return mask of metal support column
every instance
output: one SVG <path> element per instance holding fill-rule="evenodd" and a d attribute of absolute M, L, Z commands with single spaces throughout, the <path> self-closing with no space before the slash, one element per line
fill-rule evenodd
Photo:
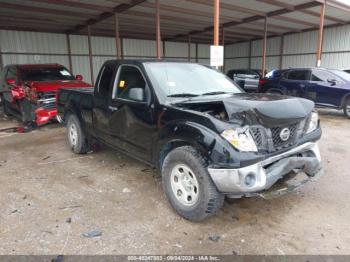
<path fill-rule="evenodd" d="M 160 7 L 159 0 L 156 0 L 156 49 L 157 59 L 160 59 L 161 57 L 161 42 L 160 25 Z"/>
<path fill-rule="evenodd" d="M 263 41 L 262 58 L 262 75 L 265 76 L 266 64 L 266 54 L 267 38 L 267 17 L 265 17 L 264 20 L 264 36 Z"/>
<path fill-rule="evenodd" d="M 218 0 L 214 0 L 214 39 L 213 44 L 217 46 L 218 44 L 219 46 L 219 9 L 220 1 Z"/>
<path fill-rule="evenodd" d="M 91 80 L 91 84 L 94 85 L 94 75 L 92 54 L 91 37 L 91 30 L 90 26 L 87 27 L 88 33 L 88 45 L 89 57 L 90 73 Z"/>
<path fill-rule="evenodd" d="M 195 59 L 197 60 L 195 60 L 197 64 L 198 62 L 198 43 L 196 43 L 195 46 Z"/>
<path fill-rule="evenodd" d="M 119 18 L 117 13 L 114 14 L 115 26 L 115 37 L 116 49 L 116 53 L 117 59 L 121 59 L 122 55 L 121 54 L 121 42 L 119 30 Z"/>
<path fill-rule="evenodd" d="M 316 66 L 319 67 L 321 66 L 321 60 L 323 44 L 323 38 L 324 24 L 325 8 L 325 4 L 324 2 L 321 6 L 320 15 L 319 29 L 318 38 L 317 59 L 316 57 Z"/>
<path fill-rule="evenodd" d="M 72 59 L 71 52 L 70 38 L 69 34 L 66 34 L 67 51 L 68 53 L 69 66 L 69 70 L 73 73 Z"/>

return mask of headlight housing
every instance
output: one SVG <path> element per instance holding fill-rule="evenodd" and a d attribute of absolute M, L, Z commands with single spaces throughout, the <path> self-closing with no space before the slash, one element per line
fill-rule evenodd
<path fill-rule="evenodd" d="M 237 149 L 241 151 L 250 152 L 257 152 L 258 150 L 255 142 L 249 131 L 249 127 L 243 127 L 245 128 L 240 128 L 230 129 L 224 130 L 221 134 L 222 137 L 226 139 L 229 143 Z"/>
<path fill-rule="evenodd" d="M 306 130 L 306 132 L 307 134 L 312 132 L 317 129 L 319 120 L 318 113 L 316 112 L 312 112 L 308 122 L 308 126 Z"/>

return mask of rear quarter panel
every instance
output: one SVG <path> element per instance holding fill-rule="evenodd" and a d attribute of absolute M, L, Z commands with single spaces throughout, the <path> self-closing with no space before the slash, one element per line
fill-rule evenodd
<path fill-rule="evenodd" d="M 69 114 L 75 114 L 79 119 L 86 134 L 87 135 L 94 135 L 92 110 L 93 106 L 93 88 L 85 88 L 81 89 L 63 89 L 59 90 L 58 94 L 57 105 L 58 115 L 62 118 L 65 123 Z"/>

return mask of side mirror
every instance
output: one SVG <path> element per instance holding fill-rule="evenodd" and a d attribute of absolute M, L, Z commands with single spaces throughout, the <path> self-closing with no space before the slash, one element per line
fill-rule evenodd
<path fill-rule="evenodd" d="M 129 93 L 128 95 L 129 99 L 136 101 L 142 102 L 144 101 L 144 97 L 145 93 L 143 88 L 136 87 L 129 89 Z"/>
<path fill-rule="evenodd" d="M 83 80 L 83 76 L 79 74 L 77 75 L 76 75 L 75 79 L 76 77 L 76 80 L 82 81 Z"/>
<path fill-rule="evenodd" d="M 333 79 L 327 79 L 327 82 L 331 84 L 331 86 L 333 86 L 337 84 L 337 80 Z"/>
<path fill-rule="evenodd" d="M 16 84 L 16 79 L 14 78 L 8 78 L 7 80 L 6 78 L 6 82 L 8 85 L 12 85 L 12 86 Z"/>

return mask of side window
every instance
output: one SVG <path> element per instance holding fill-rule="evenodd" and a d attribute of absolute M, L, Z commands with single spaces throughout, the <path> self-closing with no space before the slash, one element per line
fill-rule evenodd
<path fill-rule="evenodd" d="M 296 70 L 294 71 L 290 71 L 287 76 L 287 79 L 292 80 L 310 80 L 309 73 L 309 71 L 307 70 Z"/>
<path fill-rule="evenodd" d="M 108 97 L 111 86 L 112 81 L 113 79 L 113 75 L 114 71 L 112 67 L 107 65 L 103 68 L 103 71 L 101 77 L 99 81 L 98 88 L 98 94 L 100 94 L 102 96 Z"/>
<path fill-rule="evenodd" d="M 342 80 L 338 77 L 326 71 L 322 70 L 314 70 L 312 73 L 312 75 L 311 80 L 314 81 L 327 82 L 327 80 L 336 80 L 338 82 L 342 82 Z"/>
<path fill-rule="evenodd" d="M 113 96 L 113 98 L 119 98 L 136 101 L 147 101 L 148 95 L 148 91 L 147 87 L 146 82 L 141 72 L 137 67 L 133 66 L 123 65 L 120 69 Z"/>

